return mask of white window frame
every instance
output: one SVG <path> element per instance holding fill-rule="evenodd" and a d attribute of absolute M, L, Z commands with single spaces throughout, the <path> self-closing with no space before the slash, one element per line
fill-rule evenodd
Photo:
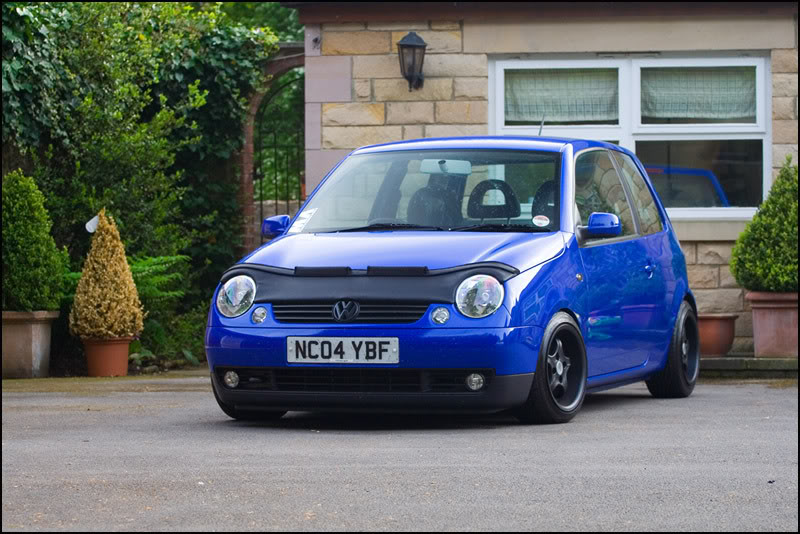
<path fill-rule="evenodd" d="M 769 56 L 765 53 L 747 53 L 744 57 L 728 56 L 710 57 L 706 56 L 666 57 L 606 57 L 590 59 L 561 59 L 552 57 L 545 59 L 489 59 L 489 100 L 490 104 L 489 131 L 494 135 L 512 136 L 517 135 L 538 136 L 540 125 L 506 126 L 504 121 L 505 69 L 536 69 L 617 68 L 619 73 L 619 124 L 615 125 L 543 126 L 542 137 L 570 137 L 603 140 L 617 140 L 621 146 L 635 152 L 636 141 L 670 141 L 754 139 L 762 140 L 762 200 L 766 198 L 772 183 L 771 93 Z M 656 67 L 724 67 L 729 66 L 751 66 L 756 68 L 756 123 L 684 124 L 641 124 L 641 68 Z M 667 208 L 670 219 L 687 221 L 698 220 L 733 221 L 751 220 L 757 209 L 753 207 Z"/>

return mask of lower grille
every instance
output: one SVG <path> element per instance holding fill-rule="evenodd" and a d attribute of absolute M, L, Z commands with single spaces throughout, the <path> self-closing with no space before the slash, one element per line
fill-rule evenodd
<path fill-rule="evenodd" d="M 453 393 L 472 392 L 466 388 L 465 381 L 467 375 L 477 371 L 485 376 L 488 384 L 495 372 L 486 369 L 426 370 L 400 369 L 366 369 L 362 368 L 342 369 L 306 368 L 218 368 L 216 372 L 221 384 L 225 371 L 234 370 L 239 374 L 240 381 L 237 390 L 294 392 L 352 392 L 375 393 Z"/>
<path fill-rule="evenodd" d="M 429 307 L 430 303 L 391 303 L 361 302 L 358 316 L 353 320 L 347 322 L 347 324 L 406 324 L 413 323 L 421 319 Z M 274 304 L 272 306 L 274 316 L 277 321 L 283 323 L 334 323 L 332 312 L 335 302 L 313 302 L 308 303 Z"/>

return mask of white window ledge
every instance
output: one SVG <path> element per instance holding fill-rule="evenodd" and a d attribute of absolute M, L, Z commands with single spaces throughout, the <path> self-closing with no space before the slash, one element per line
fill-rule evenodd
<path fill-rule="evenodd" d="M 733 207 L 729 208 L 666 208 L 671 221 L 675 222 L 678 221 L 719 221 L 746 222 L 751 220 L 757 211 L 755 207 Z"/>

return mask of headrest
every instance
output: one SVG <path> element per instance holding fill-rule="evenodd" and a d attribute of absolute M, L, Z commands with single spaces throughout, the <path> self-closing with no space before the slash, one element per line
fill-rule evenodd
<path fill-rule="evenodd" d="M 518 199 L 512 188 L 505 181 L 490 179 L 478 183 L 473 190 L 470 195 L 467 208 L 467 217 L 480 219 L 495 218 L 512 218 L 520 216 L 520 204 Z M 483 201 L 486 193 L 491 190 L 499 190 L 502 194 L 504 198 L 504 204 L 492 205 L 484 205 Z"/>

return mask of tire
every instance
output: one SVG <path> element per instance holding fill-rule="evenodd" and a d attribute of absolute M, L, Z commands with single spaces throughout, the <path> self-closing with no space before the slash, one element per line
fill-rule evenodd
<path fill-rule="evenodd" d="M 668 353 L 665 367 L 645 382 L 651 394 L 657 398 L 684 398 L 690 396 L 695 386 L 700 367 L 699 334 L 696 315 L 692 307 L 687 301 L 683 301 L 679 310 Z"/>
<path fill-rule="evenodd" d="M 557 312 L 545 328 L 540 348 L 537 366 L 530 394 L 525 404 L 512 411 L 519 421 L 525 424 L 542 424 L 565 423 L 571 420 L 579 411 L 585 398 L 587 375 L 587 366 L 585 346 L 578 325 L 570 315 L 564 312 Z"/>
<path fill-rule="evenodd" d="M 246 411 L 236 410 L 233 406 L 223 402 L 218 394 L 212 377 L 212 389 L 215 398 L 219 406 L 224 413 L 233 419 L 245 421 L 270 421 L 279 419 L 288 412 L 284 411 Z"/>

